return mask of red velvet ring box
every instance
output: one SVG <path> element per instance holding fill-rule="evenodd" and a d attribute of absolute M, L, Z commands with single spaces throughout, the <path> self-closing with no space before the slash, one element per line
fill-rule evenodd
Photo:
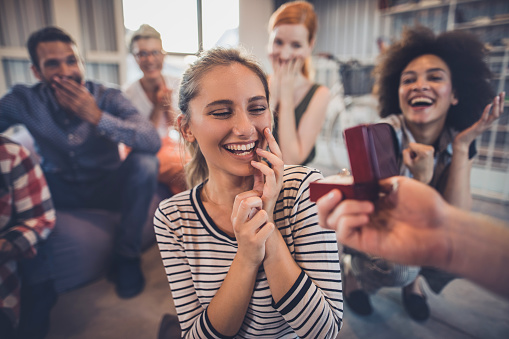
<path fill-rule="evenodd" d="M 310 197 L 311 201 L 316 202 L 319 198 L 335 188 L 339 189 L 342 193 L 345 199 L 369 200 L 373 201 L 377 199 L 379 194 L 379 188 L 378 181 L 399 174 L 398 158 L 399 148 L 394 130 L 391 125 L 384 123 L 378 123 L 376 124 L 365 124 L 346 129 L 344 132 L 345 141 L 349 157 L 353 182 L 352 184 L 345 184 L 337 183 L 338 176 L 332 176 L 310 184 Z"/>

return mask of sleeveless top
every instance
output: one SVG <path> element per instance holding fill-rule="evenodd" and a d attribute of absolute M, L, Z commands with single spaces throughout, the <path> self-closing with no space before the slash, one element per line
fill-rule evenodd
<path fill-rule="evenodd" d="M 310 102 L 316 91 L 321 85 L 319 84 L 313 84 L 312 86 L 296 108 L 295 109 L 295 116 L 296 128 L 298 128 L 300 121 Z M 299 165 L 304 165 L 310 163 L 314 158 L 316 154 L 316 148 L 314 145 L 305 161 Z M 274 124 L 273 134 L 277 142 L 279 142 L 278 135 L 278 119 L 275 119 Z"/>

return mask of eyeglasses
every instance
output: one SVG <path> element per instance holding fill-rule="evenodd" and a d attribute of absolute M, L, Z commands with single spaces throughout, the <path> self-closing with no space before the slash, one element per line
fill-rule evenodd
<path fill-rule="evenodd" d="M 166 54 L 164 51 L 160 50 L 154 50 L 152 51 L 141 51 L 135 54 L 134 54 L 136 58 L 141 59 L 145 59 L 149 57 L 150 55 L 154 57 L 154 58 L 159 57 Z"/>

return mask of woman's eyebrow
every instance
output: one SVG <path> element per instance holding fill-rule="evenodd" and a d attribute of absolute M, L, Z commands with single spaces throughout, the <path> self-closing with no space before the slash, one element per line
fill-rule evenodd
<path fill-rule="evenodd" d="M 206 105 L 206 107 L 208 107 L 216 105 L 232 105 L 233 103 L 233 101 L 231 100 L 224 99 L 222 100 L 218 100 L 211 102 Z"/>
<path fill-rule="evenodd" d="M 446 73 L 446 70 L 438 67 L 434 68 L 428 69 L 427 68 L 426 73 L 438 72 L 437 71 Z M 401 76 L 409 74 L 416 74 L 416 72 L 411 70 L 407 71 L 405 71 L 401 73 Z"/>
<path fill-rule="evenodd" d="M 250 102 L 262 100 L 266 100 L 265 101 L 267 100 L 265 96 L 256 96 L 251 98 L 247 101 Z"/>
<path fill-rule="evenodd" d="M 411 70 L 407 71 L 403 71 L 401 74 L 401 76 L 407 75 L 410 74 L 416 74 L 416 72 L 414 71 L 410 71 Z"/>
<path fill-rule="evenodd" d="M 446 72 L 445 69 L 444 69 L 437 67 L 435 68 L 428 69 L 426 72 L 428 73 L 435 72 L 439 71 L 437 72 L 444 72 L 444 73 Z"/>

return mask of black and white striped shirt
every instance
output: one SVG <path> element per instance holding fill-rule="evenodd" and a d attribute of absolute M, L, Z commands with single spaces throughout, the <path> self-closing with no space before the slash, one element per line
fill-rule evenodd
<path fill-rule="evenodd" d="M 318 224 L 316 205 L 309 200 L 309 183 L 323 177 L 318 171 L 304 166 L 285 166 L 282 187 L 274 212 L 274 220 L 286 243 L 296 263 L 302 268 L 302 272 L 293 286 L 277 304 L 273 301 L 262 265 L 259 270 L 251 300 L 242 327 L 234 338 L 336 338 L 342 323 L 343 307 L 341 278 L 337 244 L 334 232 L 322 229 Z M 156 236 L 182 330 L 183 338 L 225 338 L 212 327 L 207 315 L 207 308 L 223 281 L 237 252 L 237 241 L 220 230 L 207 213 L 200 198 L 202 184 L 161 202 L 154 218 Z"/>

